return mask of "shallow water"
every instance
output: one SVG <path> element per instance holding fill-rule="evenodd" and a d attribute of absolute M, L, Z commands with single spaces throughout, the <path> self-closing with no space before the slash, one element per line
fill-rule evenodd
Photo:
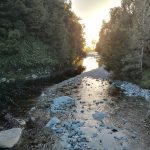
<path fill-rule="evenodd" d="M 85 68 L 84 72 L 86 72 L 90 71 L 94 69 L 96 69 L 100 66 L 99 65 L 97 61 L 98 57 L 99 59 L 99 56 L 97 52 L 90 52 L 92 53 L 88 53 L 86 58 L 83 59 L 83 65 Z"/>
<path fill-rule="evenodd" d="M 58 139 L 54 142 L 52 150 L 69 150 L 74 150 L 76 146 L 77 148 L 85 150 L 89 149 L 92 150 L 149 150 L 150 142 L 149 140 L 150 136 L 150 129 L 148 113 L 149 109 L 149 102 L 142 98 L 138 97 L 128 97 L 121 93 L 117 93 L 116 95 L 111 95 L 111 88 L 112 86 L 109 82 L 109 74 L 103 68 L 99 68 L 82 74 L 74 78 L 65 81 L 53 86 L 49 88 L 45 91 L 45 96 L 40 98 L 40 100 L 45 100 L 51 97 L 53 92 L 54 97 L 64 96 L 69 96 L 76 101 L 75 107 L 66 110 L 64 119 L 63 114 L 55 113 L 51 116 L 57 116 L 61 120 L 61 124 L 58 126 L 65 132 L 60 134 L 57 133 L 53 136 L 57 135 Z M 84 125 L 76 128 L 75 132 L 81 131 L 83 136 L 87 141 L 84 146 L 82 142 L 76 142 L 81 136 L 74 136 L 70 139 L 70 133 L 72 136 L 72 131 L 68 130 L 61 125 L 65 122 L 75 121 L 84 122 Z"/>

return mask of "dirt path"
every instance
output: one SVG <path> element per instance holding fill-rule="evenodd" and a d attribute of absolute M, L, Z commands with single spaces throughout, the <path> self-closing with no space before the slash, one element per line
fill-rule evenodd
<path fill-rule="evenodd" d="M 46 89 L 38 99 L 39 101 L 36 107 L 31 109 L 29 113 L 30 120 L 27 125 L 29 127 L 24 132 L 22 144 L 16 149 L 51 150 L 150 150 L 149 145 L 150 147 L 150 124 L 148 115 L 149 103 L 145 100 L 140 98 L 132 97 L 126 97 L 119 93 L 119 91 L 114 91 L 109 80 L 109 75 L 103 68 L 99 68 L 89 72 L 87 72 Z M 61 97 L 64 101 L 63 104 L 57 99 Z M 112 96 L 112 92 L 116 92 L 114 96 Z"/>

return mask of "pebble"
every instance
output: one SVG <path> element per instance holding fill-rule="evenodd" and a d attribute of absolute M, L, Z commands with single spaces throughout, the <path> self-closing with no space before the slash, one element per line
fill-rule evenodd
<path fill-rule="evenodd" d="M 117 129 L 113 129 L 110 131 L 114 132 L 118 132 L 118 130 Z"/>
<path fill-rule="evenodd" d="M 84 110 L 81 110 L 81 113 L 84 113 Z"/>
<path fill-rule="evenodd" d="M 96 120 L 100 121 L 104 119 L 106 117 L 106 113 L 102 112 L 100 112 L 96 111 L 94 115 L 93 113 L 93 118 Z"/>
<path fill-rule="evenodd" d="M 48 128 L 55 129 L 56 127 L 56 125 L 60 124 L 61 121 L 56 117 L 53 117 L 46 125 L 45 127 Z"/>

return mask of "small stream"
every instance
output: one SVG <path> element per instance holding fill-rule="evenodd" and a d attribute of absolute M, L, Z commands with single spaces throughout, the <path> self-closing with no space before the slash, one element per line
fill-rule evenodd
<path fill-rule="evenodd" d="M 60 124 L 54 128 L 50 128 L 52 131 L 49 136 L 54 137 L 54 139 L 51 144 L 46 142 L 46 144 L 32 145 L 27 145 L 34 150 L 39 150 L 46 146 L 48 150 L 50 146 L 52 150 L 74 150 L 79 149 L 88 150 L 149 150 L 150 142 L 149 140 L 150 136 L 149 102 L 141 97 L 131 96 L 127 96 L 123 94 L 121 90 L 116 89 L 111 83 L 109 79 L 109 74 L 104 68 L 98 68 L 95 64 L 95 67 L 90 71 L 86 71 L 79 75 L 75 77 L 52 86 L 46 89 L 38 99 L 40 102 L 36 108 L 35 111 L 31 112 L 31 116 L 40 118 L 40 126 L 44 127 L 51 119 L 58 118 Z M 57 99 L 59 103 L 59 98 L 63 98 L 65 96 L 69 96 L 74 104 L 68 105 L 73 107 L 67 107 L 66 101 L 59 107 Z M 87 59 L 88 61 L 86 70 L 91 70 L 87 67 L 93 63 L 94 65 L 96 61 L 90 58 L 91 54 Z M 43 140 L 39 138 L 44 134 L 37 133 L 35 137 L 38 141 Z M 43 118 L 43 116 L 48 116 L 48 114 L 51 116 L 47 118 Z M 50 141 L 47 138 L 46 141 Z M 27 148 L 24 147 L 23 150 Z M 41 126 L 41 122 L 43 123 Z"/>
<path fill-rule="evenodd" d="M 99 65 L 98 60 L 100 57 L 97 52 L 90 52 L 92 53 L 88 53 L 87 56 L 83 61 L 83 66 L 85 67 L 85 71 L 84 69 L 83 73 L 86 72 L 91 71 L 91 70 L 99 68 Z"/>

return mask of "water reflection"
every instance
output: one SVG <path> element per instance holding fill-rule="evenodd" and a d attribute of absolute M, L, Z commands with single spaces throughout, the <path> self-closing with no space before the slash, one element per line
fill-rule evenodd
<path fill-rule="evenodd" d="M 99 67 L 97 60 L 98 56 L 99 55 L 95 52 L 90 52 L 92 53 L 89 53 L 85 59 L 83 61 L 83 66 L 87 67 L 86 68 L 84 72 L 86 72 L 90 71 Z"/>

